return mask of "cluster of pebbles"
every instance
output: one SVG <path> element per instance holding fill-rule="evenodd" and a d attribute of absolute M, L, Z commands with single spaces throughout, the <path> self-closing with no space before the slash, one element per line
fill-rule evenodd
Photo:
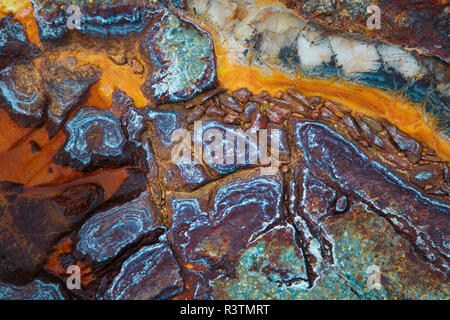
<path fill-rule="evenodd" d="M 450 196 L 448 163 L 442 160 L 436 155 L 435 151 L 423 143 L 419 142 L 400 130 L 386 119 L 378 119 L 350 110 L 338 103 L 326 100 L 320 97 L 306 97 L 294 89 L 289 89 L 285 92 L 278 91 L 273 97 L 265 91 L 255 95 L 246 88 L 242 88 L 234 91 L 229 94 L 226 89 L 220 88 L 204 93 L 185 103 L 186 108 L 191 109 L 188 118 L 190 123 L 204 118 L 221 119 L 222 123 L 239 125 L 243 128 L 253 130 L 266 129 L 269 123 L 280 125 L 287 125 L 289 119 L 294 118 L 324 122 L 330 125 L 339 132 L 343 133 L 353 142 L 393 166 L 393 169 L 407 174 L 409 179 L 416 185 L 425 190 L 427 194 L 431 194 L 439 196 Z M 287 170 L 285 165 L 281 170 Z"/>

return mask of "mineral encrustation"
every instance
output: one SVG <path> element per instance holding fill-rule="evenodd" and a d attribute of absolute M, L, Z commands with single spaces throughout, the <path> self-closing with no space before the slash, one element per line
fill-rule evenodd
<path fill-rule="evenodd" d="M 384 14 L 380 33 L 364 27 L 370 2 L 300 1 L 222 1 L 22 0 L 13 13 L 0 8 L 0 299 L 91 299 L 108 300 L 131 299 L 449 299 L 450 262 L 450 173 L 448 52 L 445 40 L 449 6 L 439 2 L 405 4 L 401 1 L 377 1 Z M 74 282 L 74 271 L 78 271 L 79 283 Z"/>

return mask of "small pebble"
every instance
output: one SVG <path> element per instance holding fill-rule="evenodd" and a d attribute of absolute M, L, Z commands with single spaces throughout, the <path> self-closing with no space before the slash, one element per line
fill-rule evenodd
<path fill-rule="evenodd" d="M 336 202 L 336 210 L 338 213 L 342 213 L 346 210 L 348 203 L 348 201 L 346 196 L 341 196 Z"/>

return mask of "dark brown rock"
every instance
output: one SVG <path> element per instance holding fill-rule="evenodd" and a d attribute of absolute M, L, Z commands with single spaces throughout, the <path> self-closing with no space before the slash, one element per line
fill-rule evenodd
<path fill-rule="evenodd" d="M 145 235 L 151 240 L 155 242 L 158 236 L 162 233 L 164 229 L 158 219 L 157 210 L 150 200 L 148 191 L 143 191 L 137 198 L 109 209 L 98 212 L 86 221 L 77 233 L 77 239 L 79 239 L 75 246 L 77 251 L 81 252 L 81 256 L 88 256 L 94 263 L 102 263 L 115 257 L 125 248 Z"/>
<path fill-rule="evenodd" d="M 343 213 L 347 208 L 348 204 L 348 200 L 346 196 L 343 196 L 337 199 L 335 208 L 336 212 L 341 213 Z"/>
<path fill-rule="evenodd" d="M 33 153 L 37 153 L 42 151 L 41 147 L 39 145 L 36 141 L 32 140 L 28 143 L 30 143 L 31 151 Z"/>
<path fill-rule="evenodd" d="M 136 59 L 131 59 L 129 62 L 130 65 L 133 73 L 138 74 L 142 74 L 144 71 L 144 67 L 141 62 L 140 62 Z"/>
<path fill-rule="evenodd" d="M 291 115 L 291 111 L 290 110 L 283 107 L 281 107 L 277 105 L 274 105 L 270 107 L 270 109 L 276 112 L 281 115 L 281 117 L 285 119 L 289 119 L 290 115 Z"/>
<path fill-rule="evenodd" d="M 356 140 L 360 140 L 361 138 L 361 134 L 360 136 L 359 130 L 352 116 L 348 114 L 344 114 L 343 118 L 342 118 L 344 122 L 346 128 L 351 137 Z"/>
<path fill-rule="evenodd" d="M 23 193 L 24 191 L 24 186 L 23 184 L 17 183 L 10 181 L 0 181 L 0 190 L 5 192 L 8 193 Z"/>
<path fill-rule="evenodd" d="M 123 65 L 127 63 L 127 58 L 124 53 L 120 53 L 116 54 L 113 54 L 109 55 L 109 57 L 115 64 L 119 65 Z"/>
<path fill-rule="evenodd" d="M 63 300 L 69 299 L 67 295 L 63 290 L 61 285 L 51 282 L 47 279 L 40 279 L 38 278 L 23 286 L 19 286 L 3 284 L 0 284 L 1 299 L 4 300 Z"/>
<path fill-rule="evenodd" d="M 239 123 L 239 116 L 235 114 L 231 113 L 229 113 L 223 118 L 223 122 L 227 124 L 230 124 Z"/>
<path fill-rule="evenodd" d="M 324 103 L 324 99 L 322 97 L 318 96 L 309 96 L 305 99 L 307 99 L 313 107 L 315 109 L 320 109 L 320 108 L 323 104 Z"/>
<path fill-rule="evenodd" d="M 123 91 L 117 88 L 115 88 L 111 97 L 112 102 L 111 103 L 111 110 L 114 111 L 122 113 L 123 112 L 127 112 L 130 108 L 135 107 L 134 100 L 130 97 Z"/>
<path fill-rule="evenodd" d="M 336 196 L 336 191 L 321 181 L 311 176 L 311 172 L 307 171 L 306 172 L 303 177 L 303 209 L 307 214 L 310 219 L 316 223 L 324 216 L 328 214 L 328 210 L 329 210 Z"/>
<path fill-rule="evenodd" d="M 283 108 L 291 108 L 291 104 L 290 103 L 283 100 L 279 98 L 273 97 L 268 97 L 268 101 L 277 106 Z"/>
<path fill-rule="evenodd" d="M 175 252 L 184 265 L 191 264 L 190 268 L 199 272 L 206 278 L 213 279 L 221 274 L 220 269 L 232 272 L 237 261 L 239 253 L 252 241 L 265 231 L 268 226 L 273 225 L 281 218 L 281 202 L 282 186 L 278 176 L 256 176 L 249 179 L 234 181 L 220 184 L 221 188 L 212 193 L 211 212 L 207 215 L 203 213 L 198 202 L 206 200 L 207 194 L 202 189 L 194 198 L 168 199 L 174 212 L 172 226 L 167 236 L 168 240 Z M 214 265 L 214 270 L 209 268 Z"/>
<path fill-rule="evenodd" d="M 300 102 L 304 105 L 311 109 L 313 109 L 314 108 L 312 104 L 302 95 L 298 92 L 292 89 L 288 89 L 287 92 L 287 93 Z"/>
<path fill-rule="evenodd" d="M 368 116 L 362 114 L 358 114 L 358 116 L 357 117 L 363 121 L 373 129 L 378 132 L 382 131 L 383 128 L 380 122 L 377 120 Z"/>
<path fill-rule="evenodd" d="M 339 113 L 343 114 L 349 111 L 344 107 L 338 103 L 337 103 L 330 101 L 326 101 L 325 100 L 324 105 L 330 109 L 334 112 L 338 114 Z"/>
<path fill-rule="evenodd" d="M 255 102 L 251 102 L 247 104 L 247 105 L 244 112 L 244 122 L 248 123 L 254 120 L 259 110 L 259 105 Z"/>
<path fill-rule="evenodd" d="M 446 182 L 444 182 L 441 186 L 441 190 L 448 196 L 450 196 L 450 185 Z"/>
<path fill-rule="evenodd" d="M 0 194 L 0 235 L 0 281 L 20 285 L 24 284 L 32 280 L 40 270 L 52 245 L 66 232 L 72 228 L 84 217 L 83 214 L 75 217 L 69 217 L 64 215 L 55 201 L 51 199 L 37 195 L 29 196 L 19 195 L 12 201 L 5 201 L 4 196 Z"/>
<path fill-rule="evenodd" d="M 360 201 L 366 202 L 378 210 L 381 215 L 395 225 L 396 231 L 409 241 L 418 254 L 429 261 L 436 269 L 444 273 L 448 272 L 449 267 L 447 262 L 450 252 L 445 244 L 445 235 L 449 227 L 449 220 L 447 216 L 449 209 L 448 204 L 424 197 L 422 193 L 395 176 L 381 165 L 369 160 L 359 149 L 334 132 L 324 124 L 308 122 L 300 122 L 294 125 L 294 131 L 295 144 L 302 152 L 307 165 L 318 178 L 331 185 L 338 185 L 346 190 L 359 197 Z M 422 185 L 442 181 L 443 177 L 442 169 L 426 166 L 411 170 L 412 178 L 416 177 Z"/>
<path fill-rule="evenodd" d="M 121 115 L 121 119 L 122 125 L 130 142 L 133 146 L 131 153 L 134 161 L 139 167 L 147 173 L 147 178 L 151 181 L 155 179 L 158 171 L 153 146 L 148 135 L 147 119 L 143 111 L 134 107 L 130 107 L 130 109 Z"/>
<path fill-rule="evenodd" d="M 386 153 L 382 155 L 389 161 L 393 163 L 398 167 L 405 170 L 409 169 L 410 165 L 410 163 L 399 156 L 394 154 Z"/>
<path fill-rule="evenodd" d="M 385 128 L 389 133 L 394 142 L 396 143 L 400 150 L 404 151 L 409 161 L 414 164 L 420 160 L 422 151 L 422 145 L 418 142 L 409 136 L 405 133 L 401 131 L 395 126 L 388 122 L 388 121 L 383 118 L 382 123 Z"/>
<path fill-rule="evenodd" d="M 61 194 L 53 198 L 58 207 L 64 215 L 64 216 L 68 217 L 84 215 L 89 212 L 103 201 L 103 189 L 97 185 L 91 184 L 86 184 L 84 185 L 80 185 L 68 188 Z"/>
<path fill-rule="evenodd" d="M 270 95 L 266 91 L 262 91 L 262 92 L 256 95 L 254 95 L 250 97 L 250 101 L 256 102 L 263 105 L 268 104 L 269 102 Z"/>
<path fill-rule="evenodd" d="M 256 116 L 250 125 L 250 128 L 255 130 L 262 129 L 266 128 L 267 126 L 268 120 L 267 116 L 262 114 L 259 111 L 256 115 Z"/>
<path fill-rule="evenodd" d="M 197 120 L 201 118 L 201 117 L 205 112 L 205 107 L 201 105 L 199 105 L 195 107 L 193 111 L 190 112 L 187 118 L 188 123 L 192 123 Z"/>
<path fill-rule="evenodd" d="M 190 100 L 185 103 L 186 107 L 187 108 L 191 108 L 197 105 L 201 104 L 210 99 L 215 97 L 220 94 L 224 93 L 228 89 L 222 88 L 215 88 L 217 89 L 210 90 L 203 93 Z"/>
<path fill-rule="evenodd" d="M 335 122 L 339 120 L 339 119 L 335 114 L 334 112 L 329 109 L 325 107 L 322 107 L 320 110 L 321 117 L 326 120 L 328 121 Z"/>
<path fill-rule="evenodd" d="M 267 109 L 266 112 L 267 117 L 271 122 L 279 124 L 282 122 L 282 118 L 280 114 L 277 112 L 273 110 L 269 109 Z"/>
<path fill-rule="evenodd" d="M 47 91 L 49 96 L 48 117 L 48 122 L 47 126 L 50 138 L 55 136 L 67 119 L 70 113 L 77 107 L 87 98 L 90 86 L 96 82 L 100 77 L 101 71 L 98 67 L 91 65 L 85 65 L 78 67 L 74 67 L 68 64 L 57 64 L 47 61 L 44 64 L 44 77 L 47 83 Z"/>
<path fill-rule="evenodd" d="M 388 137 L 382 134 L 375 131 L 375 130 L 359 117 L 356 117 L 356 120 L 363 134 L 366 139 L 371 145 L 393 154 L 396 154 L 398 150 L 390 141 Z"/>
<path fill-rule="evenodd" d="M 413 182 L 423 188 L 430 186 L 437 186 L 442 183 L 444 178 L 444 174 L 443 170 L 441 166 L 437 164 L 427 164 L 429 165 L 416 166 L 411 169 L 410 176 Z"/>
<path fill-rule="evenodd" d="M 297 113 L 307 116 L 310 114 L 308 107 L 298 102 L 290 96 L 286 94 L 283 94 L 282 97 L 283 100 L 289 105 L 291 110 L 295 113 Z"/>
<path fill-rule="evenodd" d="M 319 118 L 319 111 L 317 110 L 313 110 L 310 115 L 311 118 L 315 120 Z"/>
<path fill-rule="evenodd" d="M 213 298 L 218 300 L 225 299 L 295 299 L 295 293 L 304 291 L 308 286 L 308 275 L 301 248 L 298 245 L 296 239 L 297 235 L 295 229 L 291 226 L 286 224 L 272 229 L 263 235 L 251 244 L 240 253 L 239 261 L 235 268 L 231 274 L 227 274 L 213 282 Z"/>
<path fill-rule="evenodd" d="M 124 262 L 119 273 L 113 280 L 111 284 L 100 298 L 110 300 L 138 300 L 167 299 L 179 293 L 183 288 L 183 280 L 180 273 L 180 268 L 170 248 L 167 244 L 157 244 L 150 246 L 146 246 L 137 252 Z"/>
<path fill-rule="evenodd" d="M 252 93 L 246 88 L 240 88 L 242 89 L 238 89 L 232 92 L 232 96 L 241 103 L 244 104 L 248 103 L 250 98 L 252 95 Z"/>
<path fill-rule="evenodd" d="M 426 161 L 435 162 L 440 162 L 442 161 L 439 157 L 430 155 L 424 155 L 422 159 Z"/>
<path fill-rule="evenodd" d="M 13 61 L 16 57 L 29 58 L 34 58 L 41 54 L 40 49 L 30 43 L 20 22 L 19 22 L 10 15 L 0 18 L 0 28 L 1 32 L 0 43 L 0 69 Z"/>

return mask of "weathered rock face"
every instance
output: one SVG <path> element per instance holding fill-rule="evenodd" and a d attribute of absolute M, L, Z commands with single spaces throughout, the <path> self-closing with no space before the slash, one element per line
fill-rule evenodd
<path fill-rule="evenodd" d="M 123 300 L 124 299 L 137 300 L 160 299 L 169 298 L 180 292 L 183 286 L 183 281 L 180 274 L 180 269 L 168 245 L 166 244 L 158 244 L 153 246 L 145 247 L 132 256 L 123 264 L 120 272 L 115 278 L 103 297 L 105 299 Z"/>
<path fill-rule="evenodd" d="M 55 157 L 54 161 L 61 165 L 70 166 L 78 170 L 86 171 L 90 171 L 100 167 L 117 167 L 132 162 L 129 143 L 124 134 L 119 119 L 114 116 L 110 112 L 92 107 L 81 108 L 66 125 L 64 130 L 68 139 L 65 145 Z"/>
<path fill-rule="evenodd" d="M 17 57 L 26 57 L 30 58 L 38 56 L 40 54 L 40 50 L 29 42 L 22 25 L 10 15 L 0 18 L 0 30 L 2 30 L 0 37 L 0 68 L 2 68 L 11 62 Z"/>
<path fill-rule="evenodd" d="M 281 182 L 277 176 L 255 176 L 247 180 L 236 181 L 225 185 L 216 191 L 213 202 L 209 204 L 212 211 L 206 212 L 202 211 L 199 200 L 205 205 L 205 197 L 208 190 L 199 190 L 200 199 L 190 198 L 183 198 L 177 199 L 175 194 L 171 201 L 173 213 L 173 224 L 168 234 L 168 240 L 184 268 L 197 272 L 197 277 L 190 280 L 195 282 L 189 285 L 194 289 L 202 278 L 211 279 L 217 278 L 221 273 L 233 274 L 239 253 L 268 228 L 272 226 L 282 218 L 281 197 Z M 203 287 L 204 292 L 209 292 L 209 288 Z"/>
<path fill-rule="evenodd" d="M 161 7 L 157 6 L 147 6 L 140 1 L 100 1 L 95 1 L 94 5 L 91 1 L 81 0 L 76 3 L 80 10 L 80 19 L 78 27 L 75 20 L 70 20 L 73 13 L 68 11 L 69 6 L 73 5 L 72 1 L 63 0 L 49 1 L 42 1 L 33 1 L 40 38 L 45 41 L 59 40 L 73 29 L 87 35 L 104 38 L 110 37 L 125 36 L 134 33 L 142 32 L 160 11 L 164 4 L 161 0 Z M 69 29 L 67 21 L 73 21 L 73 28 Z"/>
<path fill-rule="evenodd" d="M 295 231 L 293 227 L 288 225 L 282 225 L 274 228 L 242 251 L 239 257 L 239 261 L 236 268 L 236 276 L 232 277 L 223 277 L 219 278 L 213 282 L 213 296 L 218 299 L 263 299 L 268 298 L 287 299 L 294 298 L 290 293 L 294 288 L 305 290 L 308 286 L 308 277 L 302 252 L 296 245 L 295 235 Z M 264 290 L 255 290 L 255 287 L 264 288 Z"/>
<path fill-rule="evenodd" d="M 149 196 L 148 192 L 143 192 L 139 198 L 120 206 L 117 206 L 107 211 L 98 213 L 88 220 L 80 229 L 77 235 L 79 239 L 76 247 L 79 252 L 84 255 L 88 255 L 93 261 L 100 262 L 110 259 L 115 256 L 124 248 L 134 242 L 142 236 L 146 234 L 158 232 L 158 228 L 156 213 L 156 209 L 149 200 Z"/>
<path fill-rule="evenodd" d="M 445 44 L 447 35 L 443 23 L 448 15 L 448 7 L 439 1 L 428 1 L 426 4 L 383 0 L 376 3 L 369 1 L 331 1 L 291 0 L 262 2 L 255 0 L 240 1 L 228 0 L 219 1 L 197 0 L 186 0 L 188 9 L 204 25 L 216 35 L 223 50 L 240 64 L 244 74 L 248 66 L 281 70 L 301 77 L 305 73 L 309 76 L 321 79 L 327 78 L 342 77 L 350 81 L 380 88 L 389 88 L 394 91 L 404 90 L 404 95 L 419 105 L 425 105 L 425 113 L 438 117 L 437 125 L 447 137 L 450 137 L 448 117 L 448 50 Z M 381 29 L 367 30 L 366 23 L 371 15 L 367 12 L 372 4 L 380 6 Z M 241 70 L 237 68 L 235 72 L 239 74 Z M 390 114 L 389 106 L 385 114 Z"/>
<path fill-rule="evenodd" d="M 426 51 L 430 54 L 443 57 L 448 63 L 450 58 L 445 50 L 445 36 L 444 17 L 448 17 L 447 7 L 442 3 L 438 1 L 430 1 L 425 4 L 421 5 L 417 3 L 410 3 L 405 11 L 405 4 L 400 1 L 389 1 L 383 0 L 376 3 L 380 9 L 382 28 L 377 29 L 377 37 L 408 47 L 416 47 Z M 316 1 L 304 0 L 282 0 L 289 7 L 297 10 L 303 17 L 311 20 L 333 25 L 336 28 L 341 28 L 345 30 L 356 30 L 366 36 L 370 37 L 374 36 L 368 28 L 368 19 L 375 11 L 369 9 L 373 3 L 369 1 L 359 1 L 358 3 L 348 2 L 343 2 L 335 3 L 331 1 L 321 1 L 318 5 Z M 404 21 L 400 18 L 405 16 L 405 12 L 407 13 Z"/>
<path fill-rule="evenodd" d="M 103 200 L 103 191 L 101 187 L 97 185 L 93 184 L 85 184 L 71 187 L 67 189 L 61 194 L 54 197 L 53 200 L 57 205 L 61 212 L 67 217 L 73 217 L 75 218 L 86 213 L 90 211 Z"/>
<path fill-rule="evenodd" d="M 67 232 L 103 200 L 101 190 L 91 185 L 79 185 L 76 193 L 70 188 L 61 194 L 53 198 L 38 196 L 26 196 L 11 190 L 1 195 L 1 221 L 0 254 L 1 258 L 0 281 L 5 282 L 10 282 L 21 285 L 32 279 L 41 268 L 51 247 L 63 233 Z"/>
<path fill-rule="evenodd" d="M 361 204 L 357 204 L 349 209 L 349 213 L 331 218 L 326 222 L 325 228 L 333 236 L 335 257 L 338 262 L 334 269 L 361 299 L 444 299 L 448 294 L 448 283 L 444 280 L 446 276 L 441 273 L 426 267 L 427 262 L 419 257 L 413 250 L 407 240 L 396 231 L 396 227 L 375 213 L 366 206 Z M 374 290 L 368 284 L 375 284 L 375 271 L 380 270 L 380 287 Z M 418 278 L 422 279 L 422 283 L 416 282 Z"/>
<path fill-rule="evenodd" d="M 218 85 L 212 39 L 208 33 L 189 21 L 178 16 L 168 9 L 170 1 L 160 1 L 153 3 L 115 1 L 104 3 L 98 1 L 93 4 L 89 1 L 81 1 L 77 4 L 80 9 L 79 26 L 69 29 L 69 22 L 75 22 L 67 10 L 72 3 L 68 1 L 34 1 L 40 39 L 49 45 L 55 45 L 55 40 L 65 40 L 69 34 L 79 33 L 85 37 L 105 39 L 105 38 L 120 39 L 126 36 L 135 37 L 139 43 L 140 53 L 144 58 L 145 65 L 138 64 L 133 60 L 133 71 L 141 74 L 146 70 L 146 80 L 142 88 L 143 93 L 156 104 L 170 103 L 189 100 L 204 91 L 214 88 Z M 175 11 L 179 8 L 184 8 L 183 1 L 176 5 L 171 2 Z"/>
<path fill-rule="evenodd" d="M 0 284 L 0 300 L 64 300 L 66 299 L 65 295 L 62 291 L 60 285 L 57 284 L 44 282 L 38 279 L 37 279 L 22 287 L 13 286 Z"/>
<path fill-rule="evenodd" d="M 422 147 L 420 143 L 416 141 L 385 120 L 383 120 L 383 125 L 387 130 L 397 145 L 398 145 L 399 149 L 405 152 L 408 159 L 411 163 L 416 163 L 420 160 L 422 151 Z"/>
<path fill-rule="evenodd" d="M 251 67 L 267 65 L 272 69 L 303 70 L 307 75 L 341 76 L 349 80 L 394 89 L 406 88 L 406 95 L 426 96 L 431 103 L 438 101 L 435 94 L 448 89 L 441 71 L 430 77 L 429 61 L 397 47 L 334 32 L 302 19 L 275 2 L 202 1 L 78 1 L 82 14 L 79 28 L 71 31 L 68 25 L 70 0 L 33 2 L 38 28 L 23 28 L 11 16 L 1 19 L 0 57 L 0 123 L 0 298 L 11 299 L 331 299 L 444 299 L 448 296 L 450 183 L 445 147 L 409 132 L 419 132 L 417 117 L 405 123 L 390 114 L 389 104 L 365 115 L 358 106 L 370 100 L 345 82 L 316 89 L 321 93 L 307 96 L 286 86 L 294 82 L 286 78 L 262 79 Z M 219 43 L 220 74 L 233 89 L 218 88 L 213 43 L 209 34 L 194 23 L 199 16 Z M 81 289 L 72 289 L 63 285 L 69 279 L 73 265 L 80 269 Z M 245 88 L 234 90 L 241 76 L 254 88 L 268 82 L 267 91 L 253 92 Z M 297 79 L 294 85 L 304 92 L 318 87 L 317 79 Z M 236 66 L 229 58 L 242 58 L 252 72 L 226 74 Z M 43 57 L 36 57 L 25 35 L 39 36 Z M 390 102 L 386 95 L 375 90 L 366 93 L 371 97 Z M 33 16 L 29 6 L 16 19 L 25 20 Z M 358 104 L 347 103 L 351 91 Z M 184 12 L 186 2 L 195 15 Z M 340 103 L 331 100 L 330 96 L 339 96 Z M 391 123 L 402 123 L 402 131 Z"/>
<path fill-rule="evenodd" d="M 43 125 L 46 115 L 46 111 L 47 97 L 45 91 L 45 85 L 36 67 L 31 63 L 24 60 L 12 64 L 0 71 L 0 106 L 6 110 L 10 114 L 11 119 L 21 127 L 37 127 Z"/>
<path fill-rule="evenodd" d="M 50 138 L 54 137 L 64 124 L 70 113 L 83 102 L 87 96 L 90 86 L 98 80 L 101 73 L 100 69 L 92 65 L 77 67 L 67 64 L 54 64 L 48 61 L 44 63 L 40 70 L 31 62 L 20 60 L 0 71 L 0 88 L 1 92 L 0 101 L 1 105 L 10 115 L 11 119 L 21 127 L 41 127 L 47 120 L 47 127 Z"/>
<path fill-rule="evenodd" d="M 347 142 L 340 136 L 329 129 L 326 125 L 307 122 L 294 124 L 294 133 L 297 147 L 303 152 L 306 164 L 318 176 L 329 183 L 337 186 L 368 202 L 371 207 L 391 222 L 397 230 L 411 239 L 411 244 L 425 257 L 438 268 L 446 272 L 449 267 L 447 263 L 449 256 L 448 245 L 449 239 L 447 233 L 449 226 L 448 212 L 450 208 L 447 204 L 434 201 L 425 197 L 393 175 L 377 163 L 372 161 L 354 146 Z"/>
<path fill-rule="evenodd" d="M 61 129 L 69 114 L 73 111 L 75 107 L 79 106 L 87 96 L 89 88 L 93 84 L 99 79 L 101 72 L 99 68 L 92 65 L 87 65 L 79 67 L 69 66 L 71 65 L 54 64 L 48 61 L 44 65 L 44 77 L 47 82 L 47 90 L 49 98 L 48 113 L 48 128 L 49 136 L 52 137 Z"/>
<path fill-rule="evenodd" d="M 307 98 L 292 90 L 274 97 L 266 93 L 257 95 L 241 90 L 231 95 L 222 90 L 212 90 L 186 103 L 140 109 L 127 97 L 116 90 L 117 99 L 111 103 L 128 103 L 119 118 L 108 111 L 92 107 L 82 108 L 65 124 L 67 140 L 54 160 L 82 171 L 127 165 L 136 166 L 127 170 L 128 176 L 104 203 L 104 191 L 94 183 L 72 185 L 47 199 L 27 196 L 27 189 L 13 182 L 3 181 L 0 188 L 4 194 L 6 227 L 0 247 L 8 258 L 0 280 L 25 285 L 42 268 L 65 282 L 69 276 L 67 269 L 72 264 L 80 267 L 82 288 L 70 291 L 78 299 L 161 299 L 186 297 L 194 299 L 227 298 L 278 298 L 283 299 L 330 298 L 364 299 L 418 297 L 440 298 L 446 290 L 444 278 L 448 271 L 448 205 L 444 194 L 428 197 L 429 186 L 445 192 L 446 167 L 425 145 L 419 161 L 409 162 L 402 143 L 413 146 L 413 140 L 388 123 L 362 115 L 355 115 L 340 105 L 317 98 Z M 217 165 L 208 161 L 217 155 L 209 150 L 213 141 L 208 138 L 208 129 L 214 129 L 225 138 L 227 131 L 237 132 L 257 119 L 258 115 L 267 119 L 255 127 L 256 133 L 267 132 L 267 144 L 278 138 L 281 166 L 272 174 L 261 173 L 265 164 L 249 162 L 251 140 L 246 141 L 244 149 L 221 142 L 216 145 L 225 155 L 230 150 L 235 151 L 234 162 Z M 178 142 L 172 136 L 179 128 L 190 137 L 187 153 L 193 156 L 196 141 L 205 152 L 201 162 L 173 162 L 172 153 Z M 368 274 L 366 261 L 382 268 L 381 289 L 367 287 Z M 46 222 L 34 226 L 19 222 L 30 207 L 36 207 Z M 420 284 L 406 274 L 419 270 L 431 289 L 417 289 L 418 295 L 409 290 L 396 290 L 389 286 L 418 288 Z M 375 143 L 380 135 L 390 140 L 394 149 Z M 391 251 L 391 241 L 374 241 L 387 233 L 399 250 Z M 27 239 L 19 248 L 12 245 L 23 235 Z M 391 160 L 388 154 L 408 163 L 406 167 Z M 237 123 L 228 123 L 225 115 L 235 115 Z M 52 230 L 53 237 L 42 238 L 43 230 Z M 34 247 L 32 259 L 26 253 L 31 243 Z M 206 113 L 207 108 L 216 108 L 223 113 Z M 262 149 L 255 145 L 253 149 L 258 158 Z M 245 156 L 246 162 L 236 165 L 239 156 Z M 196 130 L 196 120 L 204 122 Z M 387 256 L 380 260 L 381 251 Z M 281 134 L 273 136 L 276 128 Z M 55 225 L 47 225 L 56 219 Z"/>
<path fill-rule="evenodd" d="M 205 90 L 213 89 L 217 86 L 217 82 L 212 40 L 207 33 L 188 21 L 178 17 L 166 10 L 162 15 L 146 33 L 140 45 L 142 51 L 149 59 L 154 68 L 151 75 L 142 88 L 143 92 L 158 104 L 189 100 Z"/>

